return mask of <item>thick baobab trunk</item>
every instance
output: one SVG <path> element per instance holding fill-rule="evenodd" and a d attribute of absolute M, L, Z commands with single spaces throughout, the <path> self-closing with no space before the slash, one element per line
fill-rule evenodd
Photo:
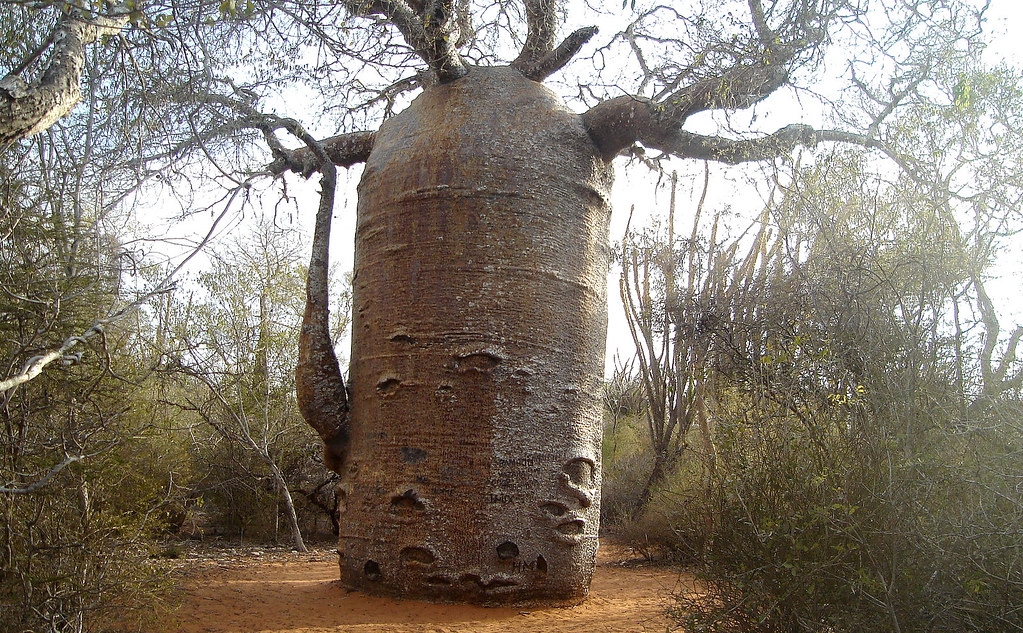
<path fill-rule="evenodd" d="M 611 172 L 582 123 L 552 92 L 511 68 L 472 68 L 465 77 L 427 89 L 406 111 L 386 122 L 378 133 L 359 188 L 351 381 L 351 445 L 341 484 L 340 561 L 343 584 L 371 592 L 441 601 L 577 603 L 588 591 L 597 545 L 600 470 L 601 388 L 606 327 L 607 221 Z"/>

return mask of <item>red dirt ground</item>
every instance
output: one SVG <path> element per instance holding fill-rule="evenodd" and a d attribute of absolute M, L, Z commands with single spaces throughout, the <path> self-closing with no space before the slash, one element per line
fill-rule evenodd
<path fill-rule="evenodd" d="M 670 568 L 643 563 L 630 557 L 629 551 L 609 543 L 602 543 L 590 596 L 584 604 L 568 608 L 488 608 L 387 599 L 345 590 L 339 583 L 335 554 L 323 548 L 306 554 L 254 548 L 240 548 L 187 558 L 179 563 L 181 607 L 163 619 L 163 629 L 169 633 L 325 633 L 329 632 L 408 633 L 476 633 L 663 632 L 671 626 L 664 613 L 671 592 L 678 586 L 679 574 Z"/>

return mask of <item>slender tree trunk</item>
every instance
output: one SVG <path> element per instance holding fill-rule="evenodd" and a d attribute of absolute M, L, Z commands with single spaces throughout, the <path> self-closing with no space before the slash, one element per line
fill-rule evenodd
<path fill-rule="evenodd" d="M 299 552 L 307 552 L 308 550 L 304 542 L 301 532 L 292 496 L 287 486 L 285 479 L 277 466 L 269 459 L 267 460 L 271 467 L 280 498 L 284 505 L 286 515 L 294 546 Z"/>
<path fill-rule="evenodd" d="M 648 503 L 653 489 L 662 481 L 665 476 L 667 471 L 665 453 L 661 450 L 657 450 L 655 453 L 654 463 L 651 472 L 646 481 L 637 498 L 636 503 L 631 514 L 633 520 L 638 519 Z"/>

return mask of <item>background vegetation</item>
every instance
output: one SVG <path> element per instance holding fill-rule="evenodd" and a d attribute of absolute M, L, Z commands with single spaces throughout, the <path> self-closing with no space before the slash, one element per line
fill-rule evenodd
<path fill-rule="evenodd" d="M 692 631 L 1023 631 L 1023 479 L 1021 370 L 1015 358 L 1020 329 L 1003 338 L 985 287 L 995 239 L 986 226 L 962 231 L 956 204 L 897 177 L 888 180 L 871 172 L 853 155 L 839 153 L 794 169 L 747 234 L 717 243 L 712 240 L 719 217 L 704 231 L 697 222 L 684 240 L 656 228 L 626 238 L 622 246 L 622 287 L 640 357 L 608 385 L 609 418 L 605 449 L 605 512 L 612 528 L 649 556 L 665 556 L 694 570 L 696 581 L 676 595 L 675 618 Z"/>
<path fill-rule="evenodd" d="M 761 139 L 758 117 L 775 108 L 862 132 L 855 150 L 773 151 L 758 169 L 721 173 L 694 160 L 681 179 L 704 183 L 702 196 L 671 201 L 661 224 L 630 231 L 616 247 L 622 293 L 637 352 L 607 384 L 602 513 L 606 527 L 641 551 L 693 570 L 697 582 L 677 593 L 673 615 L 692 631 L 1023 631 L 1023 369 L 1016 357 L 1023 334 L 996 305 L 990 277 L 1020 228 L 1023 85 L 1018 69 L 986 62 L 981 2 L 888 2 L 684 3 L 622 3 L 579 3 L 613 28 L 553 80 L 579 110 L 628 91 L 667 100 L 678 88 L 725 75 L 762 54 L 748 14 L 752 5 L 790 11 L 784 32 L 805 30 L 815 40 L 794 63 L 782 104 L 702 120 L 728 138 Z M 0 392 L 0 630 L 103 631 L 115 618 L 141 631 L 165 594 L 152 557 L 174 554 L 173 538 L 220 538 L 291 544 L 333 535 L 336 481 L 321 464 L 318 437 L 298 419 L 290 375 L 303 296 L 305 238 L 292 229 L 294 179 L 264 187 L 278 143 L 263 136 L 297 108 L 323 136 L 374 127 L 422 86 L 413 52 L 383 20 L 354 21 L 340 3 L 171 1 L 118 3 L 0 1 L 0 70 L 35 80 L 45 73 L 55 32 L 75 16 L 115 15 L 126 28 L 97 42 L 83 54 L 82 104 L 40 134 L 0 146 L 0 383 L 17 378 L 40 357 L 59 349 L 55 363 Z M 179 208 L 182 221 L 204 218 L 251 228 L 221 239 L 200 273 L 168 284 L 173 273 L 131 213 L 156 201 Z M 457 3 L 486 16 L 464 48 L 472 63 L 498 63 L 517 47 L 518 3 Z M 764 208 L 738 220 L 735 180 L 759 182 Z M 636 148 L 627 158 L 666 173 L 687 166 Z M 345 328 L 347 292 L 339 283 L 333 332 Z M 713 195 L 724 180 L 730 196 Z"/>

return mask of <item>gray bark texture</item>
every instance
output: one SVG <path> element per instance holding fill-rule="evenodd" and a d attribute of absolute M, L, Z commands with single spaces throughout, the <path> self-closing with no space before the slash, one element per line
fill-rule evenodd
<path fill-rule="evenodd" d="M 11 143 L 41 132 L 69 113 L 81 98 L 81 79 L 85 55 L 85 46 L 96 41 L 101 35 L 117 33 L 128 21 L 127 14 L 110 17 L 94 16 L 88 19 L 69 14 L 61 20 L 53 34 L 50 61 L 38 82 L 30 84 L 17 75 L 9 74 L 0 79 L 0 150 Z"/>
<path fill-rule="evenodd" d="M 513 68 L 470 67 L 467 76 L 427 88 L 406 111 L 388 120 L 378 132 L 359 187 L 351 377 L 351 446 L 341 475 L 340 572 L 345 585 L 377 594 L 483 603 L 576 603 L 586 597 L 594 565 L 599 513 L 602 372 L 605 340 L 610 170 L 582 122 L 548 89 Z"/>

